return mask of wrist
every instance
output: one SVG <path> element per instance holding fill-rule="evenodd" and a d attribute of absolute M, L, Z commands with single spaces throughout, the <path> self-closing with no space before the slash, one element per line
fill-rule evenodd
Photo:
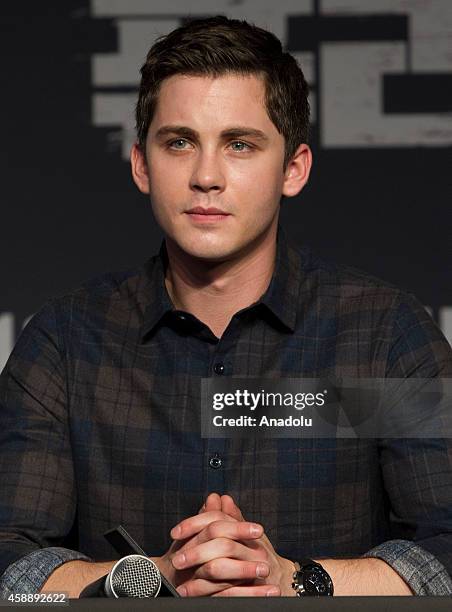
<path fill-rule="evenodd" d="M 162 575 L 172 584 L 175 585 L 176 583 L 176 573 L 177 571 L 172 564 L 170 559 L 167 555 L 163 555 L 158 557 L 149 557 L 157 566 Z"/>
<path fill-rule="evenodd" d="M 324 566 L 319 562 L 307 557 L 295 562 L 296 570 L 293 575 L 293 579 L 292 586 L 297 596 L 302 597 L 308 596 L 312 597 L 325 596 L 331 596 L 335 593 L 332 577 Z"/>
<path fill-rule="evenodd" d="M 293 579 L 293 575 L 296 570 L 296 567 L 294 562 L 286 558 L 280 557 L 280 561 L 281 575 L 280 584 L 281 596 L 297 596 L 292 586 Z"/>
<path fill-rule="evenodd" d="M 347 596 L 382 595 L 413 595 L 412 591 L 405 581 L 385 562 L 377 558 L 367 558 L 333 559 L 323 559 L 319 561 L 332 578 L 335 589 L 335 595 Z"/>
<path fill-rule="evenodd" d="M 63 592 L 67 593 L 69 598 L 78 598 L 80 593 L 85 587 L 110 571 L 116 561 L 101 562 L 97 562 L 78 560 L 73 560 L 65 563 L 54 570 L 49 576 L 40 591 L 41 593 L 52 592 Z"/>

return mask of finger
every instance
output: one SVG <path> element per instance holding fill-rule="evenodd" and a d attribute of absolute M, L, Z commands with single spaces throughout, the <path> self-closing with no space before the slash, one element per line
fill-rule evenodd
<path fill-rule="evenodd" d="M 252 544 L 264 535 L 263 527 L 256 523 L 252 523 L 243 521 L 241 522 L 230 520 L 218 520 L 210 523 L 200 532 L 185 542 L 178 552 L 184 552 L 206 542 L 214 540 L 218 538 L 227 538 L 231 540 L 244 542 L 249 544 L 251 548 L 255 549 L 259 545 L 253 546 Z"/>
<path fill-rule="evenodd" d="M 217 558 L 209 562 L 203 564 L 194 571 L 193 576 L 194 579 L 204 579 L 212 581 L 244 581 L 251 582 L 257 579 L 267 578 L 270 573 L 270 568 L 269 564 L 261 561 L 244 561 L 228 558 Z"/>
<path fill-rule="evenodd" d="M 259 524 L 245 521 L 237 521 L 219 520 L 210 522 L 196 537 L 196 544 L 200 544 L 219 538 L 227 538 L 236 541 L 258 540 L 264 533 L 263 526 Z"/>
<path fill-rule="evenodd" d="M 217 569 L 218 563 L 213 563 L 214 560 L 218 561 L 222 558 L 230 558 L 245 561 L 249 561 L 258 562 L 267 560 L 267 554 L 265 549 L 256 550 L 252 549 L 245 545 L 227 538 L 217 538 L 193 547 L 178 551 L 171 560 L 173 567 L 178 570 L 190 568 L 209 562 Z M 241 574 L 235 577 L 241 579 Z"/>
<path fill-rule="evenodd" d="M 194 579 L 181 584 L 177 588 L 178 593 L 183 597 L 193 597 L 208 596 L 226 589 L 228 589 L 232 586 L 236 586 L 234 582 L 222 582 L 215 583 L 201 579 Z"/>
<path fill-rule="evenodd" d="M 221 496 L 217 493 L 210 493 L 207 497 L 202 507 L 200 508 L 199 513 L 207 511 L 214 511 L 216 510 L 221 511 Z"/>
<path fill-rule="evenodd" d="M 260 586 L 234 586 L 221 591 L 212 595 L 212 597 L 247 597 L 251 596 L 255 597 L 276 596 L 280 596 L 281 592 L 279 586 L 275 585 L 262 585 Z"/>
<path fill-rule="evenodd" d="M 233 518 L 216 509 L 215 511 L 207 511 L 193 516 L 183 520 L 172 528 L 170 535 L 175 540 L 186 539 L 198 533 L 213 521 L 221 520 L 236 521 Z"/>
<path fill-rule="evenodd" d="M 234 518 L 239 521 L 245 520 L 240 510 L 236 504 L 231 496 L 227 495 L 221 495 L 221 510 Z"/>

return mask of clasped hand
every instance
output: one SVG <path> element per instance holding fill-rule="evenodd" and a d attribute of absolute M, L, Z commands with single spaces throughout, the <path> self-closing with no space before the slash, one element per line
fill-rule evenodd
<path fill-rule="evenodd" d="M 264 532 L 262 525 L 246 521 L 238 507 L 230 496 L 211 493 L 197 515 L 184 519 L 171 530 L 172 544 L 168 552 L 158 560 L 162 571 L 176 585 L 179 593 L 183 596 L 266 596 L 295 595 L 290 583 L 295 564 L 277 554 Z"/>

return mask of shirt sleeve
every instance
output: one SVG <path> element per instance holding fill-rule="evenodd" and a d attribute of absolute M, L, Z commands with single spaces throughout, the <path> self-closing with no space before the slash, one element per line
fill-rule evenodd
<path fill-rule="evenodd" d="M 50 547 L 36 550 L 17 560 L 8 567 L 0 578 L 0 599 L 6 599 L 9 595 L 17 593 L 24 594 L 38 593 L 52 572 L 60 566 L 68 561 L 79 560 L 91 561 L 91 559 L 85 555 L 76 551 L 60 547 Z"/>
<path fill-rule="evenodd" d="M 437 558 L 420 546 L 411 541 L 403 540 L 391 540 L 382 543 L 361 556 L 378 558 L 386 562 L 401 576 L 410 587 L 415 595 L 440 596 L 452 596 L 452 580 L 447 571 Z"/>
<path fill-rule="evenodd" d="M 78 554 L 61 548 L 74 523 L 76 508 L 76 493 L 69 431 L 64 350 L 59 333 L 54 307 L 50 301 L 31 321 L 22 333 L 0 377 L 0 500 L 0 577 L 6 570 L 1 587 L 7 588 L 16 583 L 18 588 L 29 589 L 34 584 L 41 584 L 55 567 Z"/>
<path fill-rule="evenodd" d="M 385 438 L 379 440 L 380 462 L 384 482 L 389 501 L 392 539 L 384 542 L 365 553 L 364 557 L 377 557 L 388 563 L 409 585 L 416 595 L 452 595 L 452 440 L 448 438 Z M 410 294 L 401 294 L 395 314 L 392 339 L 388 353 L 386 375 L 390 378 L 452 378 L 452 350 L 446 339 L 418 300 Z"/>

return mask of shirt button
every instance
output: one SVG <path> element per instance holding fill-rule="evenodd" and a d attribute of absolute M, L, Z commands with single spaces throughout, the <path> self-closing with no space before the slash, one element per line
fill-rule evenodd
<path fill-rule="evenodd" d="M 224 373 L 225 367 L 223 363 L 216 363 L 214 367 L 214 371 L 217 375 L 221 375 Z"/>
<path fill-rule="evenodd" d="M 209 463 L 210 467 L 214 469 L 218 469 L 221 467 L 222 463 L 222 461 L 217 452 L 215 455 L 209 459 Z"/>

